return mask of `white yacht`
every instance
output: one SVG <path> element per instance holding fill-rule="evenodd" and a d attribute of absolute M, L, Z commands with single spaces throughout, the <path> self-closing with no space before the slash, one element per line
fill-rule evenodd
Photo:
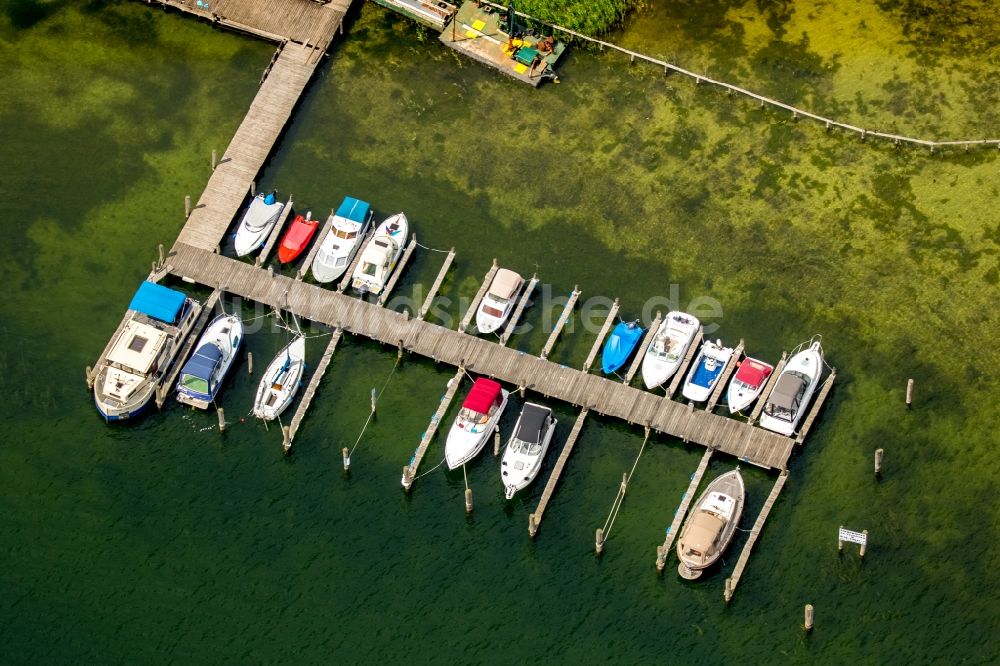
<path fill-rule="evenodd" d="M 683 396 L 695 402 L 702 402 L 708 400 L 733 353 L 734 349 L 722 346 L 721 340 L 704 342 L 689 371 L 683 387 Z"/>
<path fill-rule="evenodd" d="M 476 312 L 476 323 L 479 333 L 491 333 L 501 328 L 510 316 L 517 301 L 518 296 L 524 284 L 523 278 L 517 273 L 508 269 L 500 268 L 496 273 Z"/>
<path fill-rule="evenodd" d="M 762 391 L 767 381 L 774 369 L 773 365 L 747 356 L 739 365 L 727 389 L 727 403 L 731 414 L 737 413 L 752 404 Z"/>
<path fill-rule="evenodd" d="M 759 421 L 761 426 L 774 432 L 789 436 L 793 435 L 800 420 L 807 408 L 819 382 L 824 363 L 821 342 L 817 337 L 807 343 L 803 343 L 795 350 L 783 369 L 770 393 L 767 397 Z M 807 344 L 807 348 L 801 349 Z"/>
<path fill-rule="evenodd" d="M 501 480 L 505 489 L 505 495 L 508 500 L 513 498 L 516 493 L 531 483 L 539 473 L 545 455 L 553 436 L 557 423 L 548 407 L 532 403 L 525 403 L 515 427 L 514 432 L 504 451 L 501 461 Z"/>
<path fill-rule="evenodd" d="M 680 561 L 678 572 L 684 578 L 690 580 L 698 578 L 704 570 L 720 558 L 734 536 L 745 500 L 745 485 L 738 469 L 721 475 L 711 482 L 696 502 L 681 531 L 676 546 L 676 553 Z"/>
<path fill-rule="evenodd" d="M 345 197 L 335 213 L 331 212 L 329 223 L 329 230 L 322 240 L 311 266 L 313 278 L 320 283 L 332 282 L 344 274 L 352 261 L 369 229 L 372 217 L 369 203 L 350 197 Z"/>
<path fill-rule="evenodd" d="M 176 395 L 179 402 L 205 410 L 215 399 L 218 394 L 225 376 L 235 359 L 243 339 L 244 327 L 241 319 L 234 315 L 222 314 L 209 324 L 195 346 L 195 351 L 182 368 L 176 387 Z"/>
<path fill-rule="evenodd" d="M 660 325 L 654 338 L 648 348 L 642 362 L 642 376 L 647 389 L 652 389 L 663 384 L 674 375 L 685 357 L 700 328 L 700 322 L 695 316 L 679 311 L 671 311 Z"/>
<path fill-rule="evenodd" d="M 300 335 L 279 352 L 270 363 L 264 373 L 256 393 L 253 411 L 255 417 L 268 421 L 277 418 L 290 404 L 299 387 L 305 368 L 305 338 Z"/>
<path fill-rule="evenodd" d="M 376 230 L 373 237 L 365 246 L 352 278 L 352 286 L 361 293 L 370 292 L 376 296 L 381 293 L 402 253 L 408 233 L 408 222 L 404 213 L 398 213 L 385 220 Z"/>
<path fill-rule="evenodd" d="M 236 255 L 240 257 L 247 255 L 263 247 L 270 233 L 283 211 L 285 204 L 277 200 L 275 191 L 268 194 L 259 194 L 252 199 L 237 229 L 234 245 Z"/>
<path fill-rule="evenodd" d="M 499 383 L 493 380 L 481 377 L 476 380 L 465 400 L 449 432 L 446 443 L 445 456 L 449 469 L 456 469 L 478 455 L 494 430 L 507 403 L 509 392 L 503 389 Z"/>

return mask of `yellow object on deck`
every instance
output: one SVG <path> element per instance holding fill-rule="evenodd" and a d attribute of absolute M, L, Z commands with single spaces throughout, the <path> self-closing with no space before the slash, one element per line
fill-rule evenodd
<path fill-rule="evenodd" d="M 473 22 L 471 27 L 475 30 L 480 31 L 484 28 L 486 24 L 483 20 L 478 19 Z"/>
<path fill-rule="evenodd" d="M 467 38 L 473 39 L 479 37 L 480 33 L 477 32 L 472 30 L 469 30 L 465 33 Z"/>
<path fill-rule="evenodd" d="M 520 63 L 516 63 L 518 64 L 515 64 L 514 69 L 517 73 L 522 74 L 523 74 L 527 71 L 528 67 L 525 65 Z"/>

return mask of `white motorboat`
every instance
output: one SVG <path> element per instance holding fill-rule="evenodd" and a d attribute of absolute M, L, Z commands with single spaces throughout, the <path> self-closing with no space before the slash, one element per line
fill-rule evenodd
<path fill-rule="evenodd" d="M 476 312 L 476 323 L 479 333 L 491 333 L 499 329 L 509 318 L 517 301 L 517 297 L 525 283 L 523 279 L 518 273 L 501 267 L 496 273 Z"/>
<path fill-rule="evenodd" d="M 762 391 L 774 369 L 772 365 L 759 360 L 747 357 L 739 365 L 727 389 L 727 402 L 731 414 L 741 411 L 754 402 Z"/>
<path fill-rule="evenodd" d="M 176 361 L 184 342 L 202 309 L 202 305 L 182 293 L 152 282 L 142 282 L 132 299 L 122 324 L 107 353 L 95 368 L 94 397 L 96 407 L 108 422 L 137 416 L 144 411 Z"/>
<path fill-rule="evenodd" d="M 770 393 L 767 397 L 759 421 L 761 426 L 774 432 L 789 436 L 793 435 L 800 419 L 804 415 L 821 377 L 824 362 L 820 338 L 815 338 L 808 343 L 804 343 L 795 350 L 783 369 Z M 807 348 L 801 349 L 807 344 Z"/>
<path fill-rule="evenodd" d="M 238 316 L 221 314 L 208 326 L 195 346 L 195 351 L 182 368 L 176 387 L 178 401 L 204 410 L 215 400 L 225 376 L 232 364 L 242 342 L 244 330 L 242 321 Z"/>
<path fill-rule="evenodd" d="M 277 200 L 275 191 L 268 194 L 259 194 L 252 199 L 237 229 L 234 245 L 236 255 L 242 257 L 263 247 L 270 233 L 283 211 L 285 204 Z"/>
<path fill-rule="evenodd" d="M 268 421 L 277 418 L 291 402 L 299 387 L 305 368 L 305 338 L 300 335 L 279 352 L 270 363 L 264 373 L 256 393 L 253 411 L 255 417 Z"/>
<path fill-rule="evenodd" d="M 449 432 L 446 442 L 445 457 L 450 470 L 456 469 L 475 457 L 482 449 L 485 443 L 493 432 L 507 403 L 509 392 L 503 389 L 500 384 L 493 380 L 481 377 L 476 380 L 465 400 Z"/>
<path fill-rule="evenodd" d="M 684 578 L 690 580 L 698 578 L 704 570 L 718 560 L 729 544 L 735 533 L 745 500 L 745 485 L 738 469 L 721 475 L 711 482 L 696 502 L 681 531 L 676 546 L 676 553 L 680 561 L 678 572 Z"/>
<path fill-rule="evenodd" d="M 385 219 L 376 230 L 372 238 L 365 246 L 352 278 L 352 286 L 361 293 L 370 292 L 376 296 L 381 293 L 402 253 L 408 233 L 408 220 L 402 212 Z"/>
<path fill-rule="evenodd" d="M 648 390 L 663 384 L 674 375 L 685 357 L 700 328 L 700 321 L 691 315 L 678 311 L 671 311 L 660 325 L 654 338 L 648 348 L 642 362 L 642 377 Z"/>
<path fill-rule="evenodd" d="M 331 212 L 329 223 L 329 230 L 321 242 L 311 267 L 313 278 L 320 283 L 332 282 L 344 274 L 352 261 L 368 231 L 373 214 L 368 203 L 351 197 L 345 197 L 335 213 Z"/>
<path fill-rule="evenodd" d="M 531 483 L 539 473 L 545 455 L 553 436 L 558 421 L 553 418 L 551 410 L 547 407 L 533 403 L 525 403 L 523 407 L 512 436 L 506 447 L 501 460 L 501 480 L 505 489 L 505 495 L 508 500 L 513 498 L 516 493 Z"/>
<path fill-rule="evenodd" d="M 695 402 L 702 402 L 708 400 L 733 352 L 733 348 L 723 347 L 721 341 L 705 341 L 694 361 L 685 381 L 682 393 L 688 399 Z"/>

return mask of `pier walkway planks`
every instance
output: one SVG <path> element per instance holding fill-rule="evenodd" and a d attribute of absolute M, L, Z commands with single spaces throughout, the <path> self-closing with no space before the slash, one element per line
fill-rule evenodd
<path fill-rule="evenodd" d="M 178 242 L 170 260 L 173 274 L 208 286 L 225 285 L 226 291 L 269 306 L 280 307 L 315 322 L 335 327 L 442 362 L 487 376 L 607 415 L 709 447 L 766 468 L 784 469 L 794 444 L 792 439 L 748 425 L 744 422 L 699 410 L 689 410 L 686 405 L 603 377 L 560 365 L 498 344 L 491 340 L 465 334 L 292 278 L 269 272 L 247 263 Z"/>

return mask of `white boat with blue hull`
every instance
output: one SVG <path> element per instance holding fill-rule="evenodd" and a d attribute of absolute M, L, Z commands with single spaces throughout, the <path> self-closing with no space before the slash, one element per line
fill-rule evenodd
<path fill-rule="evenodd" d="M 806 410 L 819 382 L 824 365 L 823 352 L 820 339 L 816 337 L 793 350 L 792 356 L 786 364 L 766 400 L 760 416 L 759 422 L 762 427 L 783 435 L 792 436 Z"/>
<path fill-rule="evenodd" d="M 298 336 L 277 354 L 265 370 L 256 394 L 253 412 L 256 417 L 266 421 L 276 419 L 290 404 L 300 385 L 305 368 L 305 337 Z"/>
<path fill-rule="evenodd" d="M 178 291 L 148 281 L 142 283 L 131 301 L 123 323 L 106 356 L 101 359 L 95 371 L 94 398 L 97 409 L 106 420 L 110 421 L 133 418 L 144 411 L 171 369 L 202 308 L 201 304 Z"/>
<path fill-rule="evenodd" d="M 277 200 L 275 191 L 268 194 L 259 194 L 252 199 L 237 229 L 234 242 L 235 253 L 239 257 L 245 256 L 263 247 L 270 233 L 283 211 L 285 204 Z"/>
<path fill-rule="evenodd" d="M 236 356 L 242 342 L 244 330 L 242 321 L 237 316 L 222 314 L 209 325 L 197 343 L 195 351 L 182 368 L 176 388 L 176 395 L 179 402 L 201 409 L 205 409 L 214 402 L 220 390 L 222 383 Z"/>
<path fill-rule="evenodd" d="M 527 486 L 537 477 L 556 428 L 558 421 L 553 418 L 552 411 L 547 407 L 533 403 L 525 403 L 514 430 L 501 459 L 501 479 L 504 486 L 506 499 L 512 499 L 517 492 Z"/>
<path fill-rule="evenodd" d="M 692 402 L 702 402 L 708 400 L 733 352 L 733 348 L 723 347 L 721 341 L 705 341 L 692 366 L 685 381 L 682 394 Z"/>
<path fill-rule="evenodd" d="M 320 283 L 330 283 L 344 274 L 357 252 L 370 227 L 372 214 L 369 203 L 350 197 L 345 197 L 335 213 L 331 213 L 330 228 L 325 237 L 320 241 L 320 245 L 311 267 L 313 278 Z"/>

